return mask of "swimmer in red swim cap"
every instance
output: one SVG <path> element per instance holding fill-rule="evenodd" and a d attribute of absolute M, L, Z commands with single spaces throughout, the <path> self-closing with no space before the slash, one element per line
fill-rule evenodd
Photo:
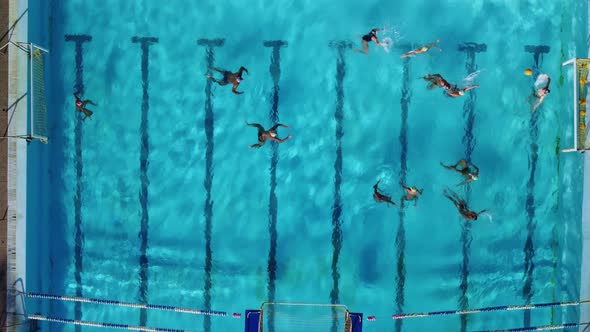
<path fill-rule="evenodd" d="M 90 104 L 96 106 L 97 106 L 97 104 L 90 100 L 83 100 L 79 97 L 79 93 L 78 92 L 74 93 L 74 95 L 75 99 L 76 97 L 75 103 L 77 110 L 85 115 L 86 116 L 82 119 L 83 121 L 87 118 L 91 119 L 91 117 L 93 114 L 93 112 L 87 109 L 85 105 Z"/>

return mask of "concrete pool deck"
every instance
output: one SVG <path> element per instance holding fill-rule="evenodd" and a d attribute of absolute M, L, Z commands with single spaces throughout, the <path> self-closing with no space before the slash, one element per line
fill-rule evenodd
<path fill-rule="evenodd" d="M 1 138 L 0 143 L 0 213 L 4 222 L 0 225 L 0 240 L 2 244 L 0 251 L 0 265 L 2 269 L 2 293 L 5 299 L 2 303 L 2 317 L 1 326 L 3 331 L 16 331 L 23 320 L 23 316 L 14 313 L 22 313 L 24 307 L 20 298 L 16 298 L 10 291 L 18 278 L 23 278 L 22 285 L 24 287 L 26 260 L 26 173 L 27 142 L 22 139 L 9 139 Z M 0 102 L 6 111 L 0 111 L 0 136 L 10 136 L 19 135 L 27 132 L 27 102 L 17 102 L 22 94 L 27 92 L 27 54 L 10 45 L 4 52 L 0 53 L 0 83 L 5 88 L 0 88 Z M 4 37 L 0 44 L 5 45 L 9 39 L 14 42 L 27 40 L 28 29 L 27 14 L 20 20 L 21 14 L 27 10 L 28 0 L 0 0 L 0 26 L 2 26 L 2 35 L 11 29 L 9 33 Z"/>
<path fill-rule="evenodd" d="M 0 294 L 6 294 L 7 286 L 7 248 L 6 244 L 7 236 L 7 171 L 7 140 L 0 140 L 0 214 L 2 214 L 0 226 Z M 0 104 L 3 108 L 8 106 L 8 55 L 0 53 Z M 9 22 L 8 0 L 0 0 L 0 31 L 5 31 L 9 28 L 8 20 Z M 0 112 L 0 130 L 4 133 L 7 128 L 7 112 Z M 0 301 L 0 307 L 2 314 L 0 321 L 1 326 L 5 326 L 6 318 L 6 301 Z M 0 43 L 5 43 L 3 38 Z"/>

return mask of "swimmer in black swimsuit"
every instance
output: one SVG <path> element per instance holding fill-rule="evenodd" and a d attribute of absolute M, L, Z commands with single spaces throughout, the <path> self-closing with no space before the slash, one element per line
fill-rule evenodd
<path fill-rule="evenodd" d="M 476 180 L 478 180 L 479 168 L 474 164 L 465 160 L 466 159 L 460 159 L 456 164 L 452 165 L 445 165 L 441 162 L 440 164 L 445 168 L 456 172 L 463 176 L 466 180 L 457 185 L 458 186 L 464 185 Z"/>
<path fill-rule="evenodd" d="M 214 79 L 211 74 L 207 73 L 206 77 L 213 82 L 217 83 L 222 86 L 229 84 L 233 84 L 232 91 L 235 94 L 242 94 L 243 92 L 237 91 L 237 87 L 243 80 L 242 73 L 245 71 L 248 75 L 249 73 L 245 67 L 241 66 L 239 70 L 235 73 L 217 68 L 211 68 L 214 70 L 222 74 L 224 79 L 218 80 Z"/>
<path fill-rule="evenodd" d="M 374 191 L 373 196 L 374 200 L 378 203 L 386 203 L 391 204 L 397 207 L 396 203 L 391 200 L 391 197 L 386 195 L 381 192 L 378 186 L 379 186 L 380 180 L 373 186 Z"/>
<path fill-rule="evenodd" d="M 372 41 L 378 45 L 382 47 L 382 43 L 379 42 L 377 35 L 379 29 L 374 28 L 367 34 L 363 36 L 362 37 L 362 45 L 363 49 L 356 49 L 353 51 L 358 52 L 359 52 L 367 54 L 368 52 L 368 44 Z"/>
<path fill-rule="evenodd" d="M 292 135 L 288 135 L 286 138 L 280 139 L 278 138 L 277 129 L 279 127 L 289 128 L 290 127 L 282 124 L 277 124 L 268 130 L 267 131 L 259 124 L 253 123 L 255 124 L 246 123 L 246 125 L 254 127 L 258 129 L 258 143 L 249 146 L 249 148 L 259 148 L 263 146 L 267 140 L 272 140 L 277 142 L 282 143 L 286 141 L 292 137 Z"/>
<path fill-rule="evenodd" d="M 451 86 L 448 81 L 447 81 L 439 74 L 428 74 L 422 78 L 431 84 L 428 85 L 428 89 L 433 89 L 439 87 L 440 87 L 446 90 L 450 89 Z"/>
<path fill-rule="evenodd" d="M 97 104 L 90 100 L 82 100 L 80 97 L 78 92 L 77 92 L 75 93 L 74 94 L 75 100 L 75 104 L 78 111 L 84 114 L 86 116 L 82 119 L 83 121 L 87 118 L 89 118 L 92 120 L 91 116 L 94 115 L 92 111 L 87 109 L 85 105 L 90 104 L 96 106 L 97 106 Z"/>
<path fill-rule="evenodd" d="M 487 211 L 486 209 L 479 212 L 475 212 L 469 208 L 465 200 L 459 197 L 456 193 L 452 191 L 447 188 L 443 190 L 443 195 L 451 201 L 455 205 L 462 217 L 468 221 L 473 220 L 477 220 L 479 216 Z"/>

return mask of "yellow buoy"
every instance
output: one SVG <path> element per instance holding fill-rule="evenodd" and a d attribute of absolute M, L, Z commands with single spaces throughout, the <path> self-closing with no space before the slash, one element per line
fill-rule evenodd
<path fill-rule="evenodd" d="M 526 69 L 524 72 L 525 75 L 527 76 L 531 76 L 533 72 L 532 69 Z"/>

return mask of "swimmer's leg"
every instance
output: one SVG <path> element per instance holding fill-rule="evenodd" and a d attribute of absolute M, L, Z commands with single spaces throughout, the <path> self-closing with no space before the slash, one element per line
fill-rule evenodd
<path fill-rule="evenodd" d="M 363 49 L 362 50 L 360 49 L 356 49 L 353 51 L 362 53 L 367 54 L 368 52 L 368 42 L 364 40 L 362 40 L 362 45 Z"/>
<path fill-rule="evenodd" d="M 238 76 L 242 76 L 241 75 L 244 70 L 249 76 L 249 73 L 247 69 L 248 68 L 246 68 L 242 66 L 241 66 L 238 71 L 237 74 Z"/>
<path fill-rule="evenodd" d="M 457 166 L 460 166 L 462 170 L 464 170 L 468 167 L 467 162 L 466 160 L 462 159 L 458 161 L 456 165 L 455 163 L 455 168 L 457 168 Z"/>
<path fill-rule="evenodd" d="M 461 172 L 457 170 L 457 167 L 456 169 L 457 164 L 453 165 L 446 165 L 441 162 L 440 165 L 445 168 L 449 170 L 454 170 L 452 171 L 459 172 L 459 173 Z"/>
<path fill-rule="evenodd" d="M 82 103 L 82 107 L 84 107 L 88 104 L 90 104 L 96 106 L 97 106 L 97 104 L 90 100 L 84 100 Z"/>
<path fill-rule="evenodd" d="M 246 125 L 257 128 L 259 133 L 263 132 L 265 131 L 263 127 L 259 124 L 255 123 L 246 123 Z"/>
<path fill-rule="evenodd" d="M 91 117 L 93 114 L 93 112 L 85 108 L 82 108 L 82 111 L 85 116 L 82 120 L 84 121 L 87 118 L 93 119 Z"/>
<path fill-rule="evenodd" d="M 285 125 L 278 123 L 280 124 L 277 124 L 268 130 L 271 131 L 277 131 L 275 130 L 279 127 L 289 128 L 290 127 Z"/>

